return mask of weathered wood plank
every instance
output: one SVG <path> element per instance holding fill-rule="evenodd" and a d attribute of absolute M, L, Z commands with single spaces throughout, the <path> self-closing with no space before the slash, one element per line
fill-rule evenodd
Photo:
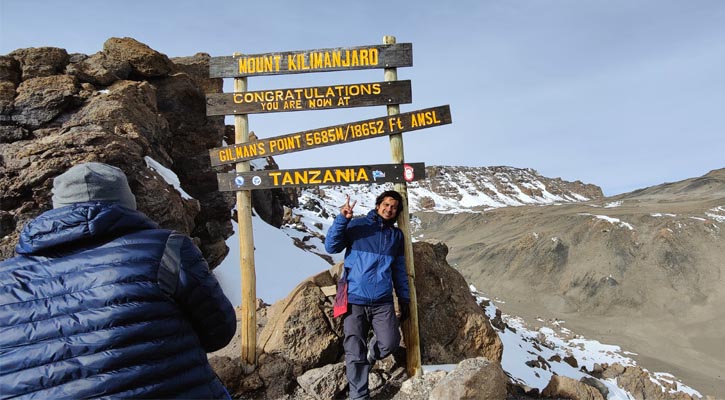
<path fill-rule="evenodd" d="M 406 104 L 412 102 L 411 83 L 410 79 L 401 81 L 348 84 L 299 88 L 292 88 L 232 93 L 210 94 L 206 96 L 207 110 L 207 115 L 224 115 L 281 112 L 372 106 L 394 104 Z"/>
<path fill-rule="evenodd" d="M 321 128 L 245 143 L 211 149 L 209 152 L 212 166 L 237 163 L 248 160 L 300 151 L 343 143 L 374 138 L 397 133 L 413 131 L 452 123 L 449 104 L 395 115 Z"/>
<path fill-rule="evenodd" d="M 401 67 L 407 67 L 412 66 L 412 43 L 401 43 L 389 45 L 373 45 L 342 48 L 330 48 L 244 55 L 211 57 L 209 70 L 211 78 L 305 73 L 333 71 Z"/>
<path fill-rule="evenodd" d="M 293 187 L 299 187 L 329 185 L 378 184 L 388 182 L 409 182 L 425 179 L 425 163 L 408 163 L 406 164 L 387 164 L 351 166 L 328 167 L 282 170 L 265 170 L 240 173 L 217 173 L 219 191 L 233 191 Z"/>

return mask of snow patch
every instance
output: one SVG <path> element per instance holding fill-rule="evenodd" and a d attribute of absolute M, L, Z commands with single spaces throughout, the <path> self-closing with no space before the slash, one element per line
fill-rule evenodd
<path fill-rule="evenodd" d="M 605 215 L 598 215 L 587 213 L 579 213 L 579 215 L 585 215 L 592 216 L 598 219 L 604 220 L 614 225 L 618 225 L 619 226 L 628 228 L 630 230 L 634 230 L 633 226 L 629 223 L 623 222 L 617 218 L 610 217 Z"/>
<path fill-rule="evenodd" d="M 180 180 L 177 175 L 172 171 L 150 157 L 145 155 L 144 159 L 148 168 L 155 170 L 164 180 L 166 182 L 174 187 L 180 194 L 182 198 L 188 200 L 193 198 L 181 188 Z"/>

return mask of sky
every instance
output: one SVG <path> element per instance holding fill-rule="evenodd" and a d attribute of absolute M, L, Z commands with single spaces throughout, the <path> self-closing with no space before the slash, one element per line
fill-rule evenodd
<path fill-rule="evenodd" d="M 454 166 L 508 166 L 534 169 L 544 176 L 599 185 L 608 196 L 654 185 L 695 177 L 725 166 L 725 23 L 725 2 L 717 0 L 684 1 L 664 0 L 498 0 L 465 0 L 445 3 L 428 1 L 294 2 L 190 1 L 138 1 L 76 0 L 72 2 L 29 0 L 0 0 L 0 55 L 21 48 L 50 46 L 90 55 L 102 50 L 104 41 L 112 37 L 131 37 L 170 57 L 189 56 L 201 52 L 216 57 L 239 53 L 254 54 L 382 44 L 383 35 L 395 36 L 398 43 L 413 43 L 413 67 L 398 68 L 398 79 L 412 80 L 412 103 L 400 105 L 403 112 L 450 104 L 453 124 L 404 133 L 405 161 Z M 260 139 L 387 115 L 385 106 L 249 115 L 249 127 Z M 276 160 L 282 169 L 391 163 L 389 140 L 384 137 L 277 156 Z M 384 81 L 382 69 L 255 77 L 248 78 L 248 90 L 306 87 Z M 225 79 L 225 92 L 232 92 L 232 79 Z"/>

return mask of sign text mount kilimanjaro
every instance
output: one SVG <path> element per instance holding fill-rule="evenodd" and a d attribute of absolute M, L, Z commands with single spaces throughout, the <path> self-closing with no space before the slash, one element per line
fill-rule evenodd
<path fill-rule="evenodd" d="M 374 45 L 343 48 L 334 48 L 245 55 L 213 57 L 210 60 L 210 78 L 227 77 L 240 77 L 262 75 L 273 75 L 348 70 L 405 67 L 412 66 L 412 43 L 400 43 L 388 45 Z"/>

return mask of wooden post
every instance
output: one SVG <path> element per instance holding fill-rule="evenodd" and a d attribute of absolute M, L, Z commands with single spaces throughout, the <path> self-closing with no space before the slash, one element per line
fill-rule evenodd
<path fill-rule="evenodd" d="M 394 189 L 403 196 L 403 210 L 400 214 L 397 222 L 404 235 L 405 241 L 404 251 L 410 290 L 410 316 L 402 325 L 407 355 L 407 372 L 409 376 L 418 376 L 422 374 L 419 330 L 418 327 L 417 298 L 415 286 L 415 273 L 409 213 L 407 183 L 394 183 Z M 392 158 L 392 163 L 404 163 L 404 153 L 402 133 L 389 135 Z M 397 68 L 384 68 L 384 81 L 397 81 Z M 387 105 L 387 115 L 396 115 L 400 113 L 400 105 Z M 395 44 L 397 39 L 393 36 L 384 36 L 382 44 Z"/>
<path fill-rule="evenodd" d="M 240 246 L 241 308 L 242 312 L 241 331 L 241 363 L 246 374 L 253 372 L 256 367 L 256 280 L 254 257 L 254 246 L 252 220 L 251 190 L 243 190 L 236 193 L 238 225 L 238 231 Z M 248 114 L 234 116 L 235 136 L 235 144 L 249 142 Z M 234 92 L 247 92 L 247 77 L 234 78 Z M 236 163 L 236 172 L 250 172 L 250 161 Z"/>

